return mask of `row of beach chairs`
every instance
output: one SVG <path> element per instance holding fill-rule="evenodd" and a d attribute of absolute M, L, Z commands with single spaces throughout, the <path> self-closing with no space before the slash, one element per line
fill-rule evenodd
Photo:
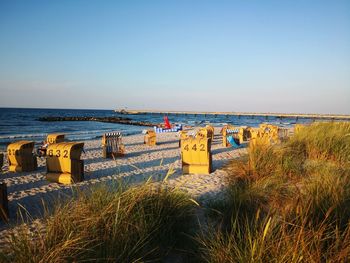
<path fill-rule="evenodd" d="M 80 182 L 84 180 L 84 163 L 81 159 L 84 143 L 78 142 L 65 142 L 64 134 L 49 134 L 46 141 L 47 147 L 42 149 L 46 158 L 46 177 L 48 181 L 66 184 Z M 181 149 L 181 154 L 182 170 L 183 174 L 199 173 L 200 174 L 208 174 L 212 172 L 212 158 L 211 145 L 214 138 L 214 127 L 209 125 L 194 132 L 180 131 L 179 136 L 179 146 Z M 280 142 L 288 136 L 288 130 L 280 127 L 268 124 L 262 124 L 259 128 L 243 127 L 237 127 L 229 125 L 224 126 L 221 131 L 222 139 L 222 146 L 227 147 L 232 146 L 236 147 L 246 141 L 249 141 L 252 145 L 258 140 L 262 141 L 267 144 L 271 144 Z M 34 171 L 37 167 L 36 155 L 33 152 L 34 146 L 34 142 L 28 141 L 19 141 L 9 145 L 7 149 L 7 158 L 10 172 L 25 172 Z M 122 141 L 122 132 L 105 133 L 102 137 L 102 156 L 105 158 L 117 158 L 125 155 L 125 147 Z M 4 219 L 8 219 L 7 195 L 6 184 L 0 182 L 0 218 Z M 156 146 L 156 131 L 147 129 L 144 133 L 144 144 L 151 146 Z M 0 161 L 1 167 L 3 164 L 3 154 Z"/>
<path fill-rule="evenodd" d="M 221 131 L 222 137 L 222 143 L 224 147 L 234 146 L 238 146 L 245 142 L 249 142 L 249 144 L 254 144 L 258 142 L 266 145 L 270 145 L 282 142 L 289 136 L 289 129 L 269 124 L 262 124 L 257 128 L 250 127 L 244 126 L 238 126 L 227 125 L 223 127 Z"/>

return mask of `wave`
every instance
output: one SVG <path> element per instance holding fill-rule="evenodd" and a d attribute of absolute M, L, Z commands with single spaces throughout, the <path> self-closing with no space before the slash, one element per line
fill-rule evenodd
<path fill-rule="evenodd" d="M 8 135 L 0 135 L 0 139 L 10 139 L 27 138 L 38 138 L 46 136 L 47 134 L 42 133 L 38 134 L 40 133 L 36 134 L 24 134 Z"/>

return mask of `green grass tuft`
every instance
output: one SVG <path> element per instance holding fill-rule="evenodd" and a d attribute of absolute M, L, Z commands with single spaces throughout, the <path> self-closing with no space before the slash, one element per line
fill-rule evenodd
<path fill-rule="evenodd" d="M 194 228 L 195 205 L 188 196 L 175 190 L 167 189 L 160 186 L 156 188 L 149 183 L 141 186 L 125 189 L 120 186 L 114 189 L 106 186 L 99 187 L 87 192 L 79 192 L 76 198 L 56 208 L 54 213 L 45 220 L 45 232 L 35 231 L 32 236 L 28 235 L 27 229 L 23 229 L 18 236 L 12 236 L 9 250 L 2 255 L 2 260 L 9 262 L 74 262 L 78 261 L 117 262 L 140 262 L 161 260 L 169 251 L 182 248 L 184 241 Z"/>

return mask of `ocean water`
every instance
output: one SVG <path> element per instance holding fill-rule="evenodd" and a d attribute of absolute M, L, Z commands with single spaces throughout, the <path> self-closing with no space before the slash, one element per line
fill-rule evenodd
<path fill-rule="evenodd" d="M 67 139 L 72 140 L 86 140 L 100 138 L 103 133 L 110 131 L 120 131 L 125 135 L 140 133 L 146 127 L 119 124 L 84 121 L 45 122 L 38 121 L 38 117 L 51 116 L 93 116 L 97 117 L 118 116 L 127 117 L 137 121 L 146 121 L 155 123 L 159 123 L 163 122 L 163 115 L 120 115 L 111 110 L 81 110 L 59 109 L 35 109 L 13 108 L 0 108 L 0 149 L 4 150 L 9 143 L 20 140 L 32 140 L 38 143 L 42 142 L 46 138 L 47 134 L 59 132 L 66 134 Z M 240 125 L 257 126 L 261 123 L 266 122 L 289 127 L 298 121 L 294 118 L 293 119 L 285 118 L 281 119 L 273 117 L 267 118 L 263 116 L 253 117 L 255 118 L 219 115 L 215 116 L 210 115 L 206 116 L 202 115 L 169 115 L 169 119 L 171 123 L 181 123 L 185 125 L 198 126 L 204 126 L 209 123 L 218 126 L 224 125 L 227 123 L 235 125 Z M 310 122 L 313 120 L 307 119 L 299 119 L 298 123 Z"/>
<path fill-rule="evenodd" d="M 92 139 L 101 137 L 102 134 L 108 131 L 121 131 L 125 134 L 133 134 L 141 132 L 144 127 L 107 123 L 84 121 L 44 122 L 38 121 L 38 117 L 49 116 L 115 116 L 114 112 L 110 110 L 85 110 L 39 109 L 0 108 L 0 148 L 1 150 L 5 149 L 8 144 L 14 141 L 23 140 L 32 140 L 38 143 L 40 143 L 46 138 L 47 134 L 57 132 L 66 134 L 67 139 L 76 141 Z"/>

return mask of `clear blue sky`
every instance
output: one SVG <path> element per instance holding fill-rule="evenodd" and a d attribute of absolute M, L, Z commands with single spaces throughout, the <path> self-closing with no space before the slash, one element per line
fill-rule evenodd
<path fill-rule="evenodd" d="M 350 113 L 350 1 L 309 1 L 305 0 L 277 1 L 189 1 L 106 1 L 72 0 L 62 1 L 0 0 L 0 107 L 96 108 L 112 109 L 118 107 L 147 109 L 282 112 Z"/>

